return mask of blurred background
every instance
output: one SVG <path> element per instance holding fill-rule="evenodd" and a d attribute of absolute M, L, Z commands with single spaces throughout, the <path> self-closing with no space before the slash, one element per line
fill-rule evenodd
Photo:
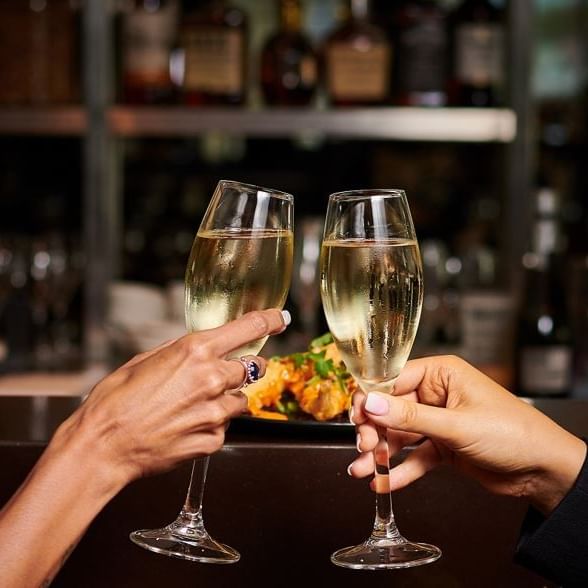
<path fill-rule="evenodd" d="M 183 333 L 183 274 L 192 241 L 218 179 L 233 179 L 288 191 L 296 197 L 296 266 L 288 302 L 294 321 L 287 333 L 266 347 L 264 355 L 299 351 L 326 328 L 316 283 L 323 215 L 329 192 L 358 188 L 404 188 L 411 206 L 425 267 L 425 302 L 414 354 L 458 353 L 523 396 L 588 397 L 588 206 L 586 174 L 588 95 L 588 0 L 575 0 L 1 0 L 0 7 L 0 373 L 0 393 L 80 389 L 95 365 L 113 367 L 134 353 Z"/>

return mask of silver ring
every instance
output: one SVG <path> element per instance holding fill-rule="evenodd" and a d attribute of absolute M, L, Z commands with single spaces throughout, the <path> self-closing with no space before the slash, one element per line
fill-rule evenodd
<path fill-rule="evenodd" d="M 238 389 L 244 388 L 253 383 L 258 381 L 260 377 L 261 368 L 257 362 L 255 356 L 248 355 L 250 356 L 242 356 L 239 358 L 233 358 L 232 361 L 238 361 L 243 366 L 245 371 L 245 375 L 243 381 L 239 386 Z"/>

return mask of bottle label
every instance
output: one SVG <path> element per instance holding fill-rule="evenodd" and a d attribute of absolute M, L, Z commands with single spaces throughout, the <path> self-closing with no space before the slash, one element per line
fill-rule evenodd
<path fill-rule="evenodd" d="M 346 43 L 339 42 L 331 45 L 327 50 L 328 80 L 329 92 L 332 98 L 340 100 L 383 101 L 388 94 L 391 53 L 390 47 L 385 43 L 374 44 L 361 51 Z"/>
<path fill-rule="evenodd" d="M 522 391 L 534 394 L 554 395 L 566 393 L 571 387 L 572 361 L 572 351 L 568 346 L 555 345 L 546 347 L 526 347 L 521 352 L 520 376 Z"/>
<path fill-rule="evenodd" d="M 399 52 L 401 56 L 398 61 L 399 73 L 399 81 L 402 90 L 409 92 L 439 91 L 444 89 L 445 81 L 445 62 L 444 58 L 446 46 L 446 34 L 441 21 L 425 21 L 421 25 L 412 27 L 401 34 L 399 41 Z"/>
<path fill-rule="evenodd" d="M 463 292 L 460 305 L 461 333 L 464 354 L 468 360 L 476 365 L 487 364 L 503 364 L 508 362 L 511 350 L 505 342 L 511 339 L 511 327 L 514 310 L 511 297 L 500 292 L 487 291 L 489 292 Z"/>
<path fill-rule="evenodd" d="M 300 80 L 302 85 L 308 87 L 313 87 L 316 83 L 318 79 L 317 65 L 314 56 L 306 56 L 301 60 L 300 65 Z"/>
<path fill-rule="evenodd" d="M 167 78 L 169 70 L 169 60 L 177 23 L 177 5 L 173 2 L 169 2 L 165 7 L 154 13 L 143 11 L 135 11 L 127 15 L 124 21 L 124 68 L 126 75 L 159 78 L 163 73 Z"/>
<path fill-rule="evenodd" d="M 203 27 L 196 30 L 189 30 L 184 34 L 185 57 L 185 68 L 184 87 L 188 90 L 206 92 L 213 94 L 237 94 L 242 92 L 244 87 L 243 72 L 243 53 L 245 48 L 243 32 L 236 30 L 224 30 L 217 28 L 207 28 Z"/>
<path fill-rule="evenodd" d="M 456 74 L 459 81 L 476 87 L 482 87 L 502 82 L 503 66 L 503 30 L 499 24 L 463 24 L 458 29 L 456 35 Z"/>

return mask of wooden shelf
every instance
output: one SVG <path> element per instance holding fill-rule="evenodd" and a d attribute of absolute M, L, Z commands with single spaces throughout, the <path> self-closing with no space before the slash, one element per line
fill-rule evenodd
<path fill-rule="evenodd" d="M 109 127 L 114 134 L 123 137 L 186 137 L 214 131 L 258 137 L 284 137 L 310 133 L 345 139 L 358 139 L 465 142 L 511 142 L 516 136 L 516 118 L 512 110 L 502 109 L 447 108 L 354 108 L 325 111 L 306 109 L 270 109 L 257 111 L 228 108 L 147 107 L 133 108 L 120 106 L 110 109 L 108 115 Z"/>
<path fill-rule="evenodd" d="M 0 135 L 42 135 L 61 136 L 82 136 L 87 130 L 87 119 L 85 109 L 79 106 L 68 106 L 64 107 L 0 107 Z"/>
<path fill-rule="evenodd" d="M 222 132 L 262 138 L 315 134 L 344 139 L 369 139 L 380 140 L 466 142 L 478 143 L 491 142 L 509 143 L 516 136 L 516 118 L 513 112 L 507 109 L 444 108 L 354 108 L 325 111 L 308 109 L 286 109 L 246 110 L 230 108 L 138 107 L 115 106 L 107 112 L 109 130 L 117 137 L 186 137 L 208 132 Z M 28 135 L 81 136 L 87 132 L 87 115 L 84 107 L 0 107 L 0 135 Z"/>

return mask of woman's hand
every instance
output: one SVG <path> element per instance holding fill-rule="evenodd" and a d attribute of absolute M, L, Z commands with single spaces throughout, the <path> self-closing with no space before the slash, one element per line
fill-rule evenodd
<path fill-rule="evenodd" d="M 350 475 L 363 478 L 374 472 L 373 450 L 378 440 L 376 426 L 388 428 L 388 441 L 391 453 L 396 453 L 406 445 L 420 443 L 403 462 L 390 471 L 390 486 L 392 490 L 404 487 L 441 463 L 450 463 L 464 473 L 476 479 L 489 490 L 501 494 L 526 497 L 545 514 L 551 512 L 573 485 L 585 459 L 586 445 L 582 440 L 569 433 L 532 406 L 513 395 L 464 361 L 456 357 L 432 357 L 408 362 L 395 384 L 391 396 L 377 393 L 356 394 L 353 401 L 352 421 L 357 425 L 358 448 L 362 453 L 349 468 Z"/>
<path fill-rule="evenodd" d="M 247 405 L 245 396 L 237 391 L 245 379 L 245 368 L 240 362 L 226 359 L 231 352 L 254 340 L 283 331 L 289 317 L 278 310 L 267 310 L 248 314 L 222 327 L 185 336 L 136 357 L 100 382 L 79 409 L 62 424 L 27 479 L 0 512 L 0 565 L 2 586 L 48 586 L 90 522 L 109 500 L 129 482 L 141 476 L 165 470 L 186 459 L 212 453 L 222 446 L 226 427 L 230 418 L 243 412 Z M 259 357 L 257 361 L 263 374 L 265 363 Z"/>
<path fill-rule="evenodd" d="M 276 309 L 249 313 L 237 320 L 218 328 L 191 334 L 165 344 L 154 350 L 137 356 L 100 382 L 77 412 L 63 424 L 56 436 L 56 441 L 90 437 L 110 467 L 117 470 L 125 483 L 138 477 L 165 470 L 186 459 L 211 454 L 222 447 L 228 421 L 247 410 L 246 396 L 237 390 L 244 381 L 244 366 L 238 361 L 225 359 L 231 352 L 254 340 L 283 331 L 286 326 L 282 313 Z M 261 357 L 255 359 L 263 376 L 265 370 L 265 362 Z"/>

